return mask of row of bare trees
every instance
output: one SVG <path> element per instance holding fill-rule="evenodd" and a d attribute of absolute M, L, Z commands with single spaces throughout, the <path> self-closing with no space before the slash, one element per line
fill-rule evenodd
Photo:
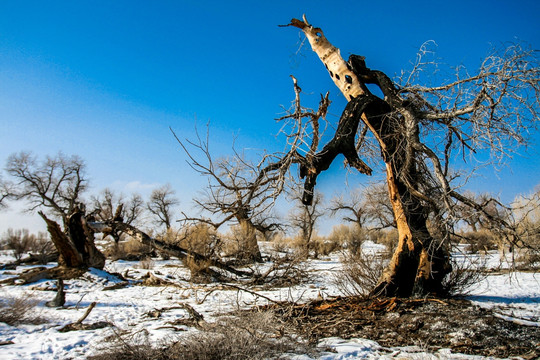
<path fill-rule="evenodd" d="M 147 203 L 138 195 L 134 193 L 128 200 L 108 189 L 103 190 L 100 194 L 92 196 L 87 202 L 83 197 L 88 188 L 85 163 L 79 156 L 67 156 L 61 153 L 53 157 L 49 156 L 39 159 L 31 153 L 23 152 L 10 155 L 7 161 L 5 170 L 9 178 L 0 181 L 2 192 L 1 204 L 5 207 L 8 201 L 25 201 L 27 211 L 32 212 L 37 210 L 47 225 L 47 229 L 55 246 L 60 253 L 59 264 L 69 267 L 86 267 L 91 266 L 100 268 L 104 266 L 105 258 L 95 246 L 94 241 L 95 229 L 91 226 L 95 222 L 119 222 L 130 226 L 139 220 L 144 210 L 153 215 L 156 225 L 161 225 L 168 229 L 171 225 L 172 211 L 178 202 L 171 187 L 166 185 L 153 191 Z M 105 235 L 111 235 L 117 243 L 125 229 L 113 228 Z"/>
<path fill-rule="evenodd" d="M 128 199 L 122 194 L 107 188 L 87 199 L 82 196 L 88 189 L 88 183 L 85 162 L 78 155 L 68 156 L 61 153 L 41 159 L 27 151 L 10 155 L 7 160 L 5 170 L 10 180 L 4 180 L 0 178 L 0 189 L 2 189 L 1 205 L 6 206 L 9 200 L 27 202 L 26 211 L 31 212 L 38 210 L 44 210 L 54 218 L 61 220 L 63 225 L 67 225 L 68 217 L 76 207 L 84 206 L 88 212 L 88 217 L 100 221 L 117 218 L 128 224 L 137 224 L 146 210 L 150 214 L 154 225 L 170 228 L 173 221 L 173 214 L 174 208 L 179 202 L 175 195 L 175 191 L 167 184 L 152 191 L 149 199 L 145 202 L 139 194 L 133 193 Z"/>

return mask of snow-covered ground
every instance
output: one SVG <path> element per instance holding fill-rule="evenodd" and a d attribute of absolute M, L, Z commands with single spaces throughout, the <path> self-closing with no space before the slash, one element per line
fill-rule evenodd
<path fill-rule="evenodd" d="M 189 273 L 177 259 L 165 260 L 155 259 L 152 269 L 142 269 L 139 262 L 118 261 L 106 263 L 106 272 L 93 269 L 80 278 L 65 281 L 66 297 L 65 309 L 46 308 L 45 302 L 54 299 L 56 282 L 48 280 L 22 286 L 0 286 L 0 300 L 27 294 L 40 301 L 36 311 L 48 321 L 39 325 L 25 325 L 11 326 L 0 322 L 0 341 L 14 343 L 0 346 L 0 359 L 82 359 L 96 351 L 112 333 L 111 326 L 101 329 L 60 333 L 58 329 L 79 319 L 92 302 L 98 303 L 84 323 L 107 321 L 117 328 L 134 332 L 146 330 L 152 341 L 178 336 L 178 327 L 193 331 L 182 325 L 171 328 L 170 322 L 187 317 L 186 310 L 177 305 L 189 304 L 207 320 L 237 308 L 245 308 L 268 303 L 266 299 L 238 289 L 225 289 L 219 284 L 193 284 L 188 281 Z M 516 272 L 508 274 L 491 275 L 472 289 L 470 299 L 480 306 L 494 308 L 501 317 L 540 327 L 540 274 Z M 412 358 L 425 359 L 480 359 L 483 357 L 452 354 L 446 349 L 430 355 L 417 347 L 384 349 L 375 342 L 367 339 L 350 339 L 329 338 L 322 341 L 319 346 L 332 349 L 336 352 L 324 352 L 318 357 L 323 360 Z M 334 273 L 340 270 L 339 255 L 333 255 L 319 260 L 311 260 L 307 265 L 313 275 L 309 282 L 298 286 L 268 290 L 260 288 L 249 288 L 254 292 L 277 301 L 289 300 L 299 302 L 322 297 L 341 295 L 332 281 Z M 105 289 L 120 281 L 108 273 L 124 273 L 129 270 L 130 279 L 142 279 L 148 272 L 175 284 L 166 286 L 141 286 L 134 280 L 131 285 L 114 290 Z M 28 268 L 21 266 L 14 270 L 0 270 L 0 280 L 10 277 Z M 169 308 L 158 317 L 152 316 L 152 310 Z M 12 257 L 4 253 L 0 258 L 0 262 L 12 261 Z M 489 260 L 494 263 L 498 262 L 498 254 L 488 254 Z M 313 359 L 307 355 L 298 355 L 292 358 L 299 360 Z M 367 243 L 371 250 L 376 249 L 377 245 Z"/>

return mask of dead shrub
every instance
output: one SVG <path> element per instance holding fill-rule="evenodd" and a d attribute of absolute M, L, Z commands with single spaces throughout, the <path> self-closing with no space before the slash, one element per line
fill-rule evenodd
<path fill-rule="evenodd" d="M 277 253 L 287 253 L 291 250 L 291 246 L 290 244 L 291 240 L 288 236 L 287 238 L 283 233 L 278 233 L 273 237 L 272 244 L 272 248 L 271 246 L 272 251 L 273 251 Z"/>
<path fill-rule="evenodd" d="M 155 256 L 155 252 L 152 246 L 142 243 L 138 240 L 132 238 L 128 238 L 125 240 L 123 240 L 117 243 L 115 242 L 107 248 L 104 252 L 105 256 L 114 260 L 124 260 L 135 261 L 144 259 L 148 257 Z"/>
<path fill-rule="evenodd" d="M 537 249 L 521 249 L 520 253 L 516 259 L 517 268 L 520 270 L 532 271 L 536 271 L 540 269 L 540 251 Z"/>
<path fill-rule="evenodd" d="M 389 252 L 393 252 L 398 243 L 399 235 L 397 229 L 387 229 L 383 230 L 372 230 L 376 235 L 376 243 L 380 244 L 385 245 L 385 246 Z"/>
<path fill-rule="evenodd" d="M 182 232 L 178 230 L 173 228 L 170 228 L 165 231 L 161 233 L 156 235 L 156 239 L 160 240 L 166 244 L 176 245 L 180 245 L 180 241 L 182 236 Z M 163 260 L 169 260 L 170 258 L 170 254 L 166 252 L 161 252 L 160 250 L 159 254 Z"/>
<path fill-rule="evenodd" d="M 149 270 L 153 269 L 155 265 L 155 263 L 151 257 L 145 257 L 140 261 L 138 266 L 140 269 L 144 269 Z"/>
<path fill-rule="evenodd" d="M 208 224 L 202 223 L 195 223 L 187 226 L 178 234 L 178 244 L 183 248 L 210 258 L 219 257 L 221 250 L 222 242 L 216 230 Z"/>
<path fill-rule="evenodd" d="M 496 250 L 498 246 L 499 240 L 497 235 L 486 229 L 484 229 L 474 232 L 470 232 L 462 234 L 463 241 L 468 244 L 467 251 L 471 253 L 477 253 L 481 251 L 486 252 L 492 250 Z"/>
<path fill-rule="evenodd" d="M 35 311 L 39 301 L 35 299 L 29 294 L 23 294 L 18 296 L 11 296 L 4 299 L 0 299 L 0 321 L 12 326 L 20 324 L 41 324 L 47 322 Z"/>
<path fill-rule="evenodd" d="M 188 333 L 174 340 L 170 340 L 153 348 L 146 332 L 137 334 L 137 336 L 116 334 L 111 344 L 100 354 L 88 358 L 92 360 L 114 360 L 118 359 L 133 360 L 151 359 L 158 360 L 187 359 L 192 360 L 232 360 L 275 359 L 284 358 L 285 353 L 314 353 L 307 346 L 289 335 L 289 330 L 271 313 L 246 312 L 219 318 L 215 323 L 207 325 L 204 330 Z"/>
<path fill-rule="evenodd" d="M 21 260 L 22 256 L 26 253 L 30 251 L 32 244 L 35 240 L 35 236 L 29 233 L 28 229 L 19 229 L 15 230 L 11 228 L 9 228 L 3 237 L 2 241 L 7 249 L 13 250 L 13 255 L 17 261 Z"/>
<path fill-rule="evenodd" d="M 331 232 L 328 237 L 328 240 L 344 248 L 346 248 L 351 252 L 356 254 L 361 250 L 361 246 L 366 238 L 367 236 L 367 231 L 366 231 L 355 224 L 351 225 L 340 224 L 333 227 Z"/>
<path fill-rule="evenodd" d="M 231 227 L 229 232 L 224 236 L 222 250 L 225 257 L 235 259 L 237 264 L 244 264 L 252 262 L 254 260 L 258 260 L 260 254 L 259 250 L 258 243 L 262 241 L 267 241 L 264 235 L 253 227 L 245 223 L 242 223 Z M 267 234 L 270 238 L 271 234 Z"/>
<path fill-rule="evenodd" d="M 190 277 L 191 275 L 190 281 L 196 283 L 207 283 L 211 281 L 212 275 L 210 268 L 212 261 L 208 259 L 206 260 L 196 260 L 193 256 L 189 256 L 184 260 L 184 264 L 190 271 Z"/>
<path fill-rule="evenodd" d="M 31 245 L 30 250 L 33 256 L 37 259 L 39 264 L 47 264 L 52 255 L 56 250 L 54 245 L 49 238 L 48 234 L 43 232 L 39 232 L 35 238 Z"/>
<path fill-rule="evenodd" d="M 304 257 L 300 256 L 298 252 L 289 252 L 291 253 L 281 254 L 275 253 L 270 255 L 269 262 L 267 264 L 253 264 L 250 268 L 253 274 L 253 278 L 250 284 L 253 285 L 261 285 L 265 288 L 288 287 L 297 285 L 308 281 L 313 277 L 309 271 Z"/>
<path fill-rule="evenodd" d="M 334 275 L 333 282 L 344 295 L 349 296 L 360 296 L 367 297 L 372 289 L 377 285 L 384 270 L 390 258 L 391 253 L 387 251 L 380 253 L 369 253 L 362 251 L 355 253 L 348 251 L 343 251 L 341 258 L 342 266 L 342 271 L 338 272 Z"/>
<path fill-rule="evenodd" d="M 473 285 L 477 284 L 484 280 L 488 275 L 485 270 L 486 260 L 485 258 L 467 256 L 466 254 L 453 256 L 450 260 L 452 270 L 445 278 L 443 281 L 443 296 L 449 297 L 458 296 L 463 296 L 469 294 L 473 289 L 474 291 Z M 459 254 L 458 252 L 454 252 L 455 254 Z"/>
<path fill-rule="evenodd" d="M 314 250 L 316 259 L 319 255 L 326 256 L 330 255 L 331 253 L 340 249 L 341 249 L 341 245 L 337 242 L 328 239 L 320 238 L 316 238 L 313 242 L 312 246 Z"/>

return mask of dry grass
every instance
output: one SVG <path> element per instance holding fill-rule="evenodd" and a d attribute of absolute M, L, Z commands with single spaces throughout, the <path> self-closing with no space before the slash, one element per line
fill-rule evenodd
<path fill-rule="evenodd" d="M 154 268 L 155 264 L 155 263 L 151 257 L 144 257 L 139 263 L 138 268 L 143 269 L 150 270 Z"/>
<path fill-rule="evenodd" d="M 18 296 L 11 296 L 4 299 L 0 299 L 0 321 L 12 326 L 23 324 L 40 324 L 46 322 L 37 312 L 36 309 L 39 301 L 35 299 L 29 294 L 25 294 Z"/>
<path fill-rule="evenodd" d="M 298 351 L 303 353 L 310 352 L 306 346 L 288 335 L 290 331 L 271 313 L 249 313 L 245 312 L 230 316 L 221 317 L 215 323 L 206 325 L 204 330 L 189 333 L 154 347 L 150 342 L 146 333 L 141 333 L 129 336 L 116 334 L 113 340 L 101 354 L 88 358 L 92 360 L 114 360 L 118 359 L 133 360 L 153 359 L 158 360 L 187 359 L 192 360 L 232 360 L 275 359 L 283 358 L 283 354 Z"/>
<path fill-rule="evenodd" d="M 153 255 L 154 251 L 151 246 L 142 243 L 136 239 L 128 238 L 127 240 L 114 243 L 104 252 L 107 257 L 113 260 L 117 260 L 121 259 L 126 260 L 141 260 Z"/>

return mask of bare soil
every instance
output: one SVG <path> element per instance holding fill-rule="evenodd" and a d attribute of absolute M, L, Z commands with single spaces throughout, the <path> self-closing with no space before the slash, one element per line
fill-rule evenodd
<path fill-rule="evenodd" d="M 504 358 L 518 356 L 528 360 L 540 357 L 540 327 L 522 325 L 496 317 L 492 311 L 473 305 L 470 301 L 461 299 L 374 299 L 369 300 L 353 297 L 340 297 L 329 300 L 317 301 L 300 305 L 267 305 L 267 309 L 277 312 L 286 322 L 293 325 L 313 343 L 324 337 L 361 338 L 374 340 L 384 347 L 418 346 L 429 351 L 436 351 L 442 348 L 449 349 L 456 353 Z"/>

